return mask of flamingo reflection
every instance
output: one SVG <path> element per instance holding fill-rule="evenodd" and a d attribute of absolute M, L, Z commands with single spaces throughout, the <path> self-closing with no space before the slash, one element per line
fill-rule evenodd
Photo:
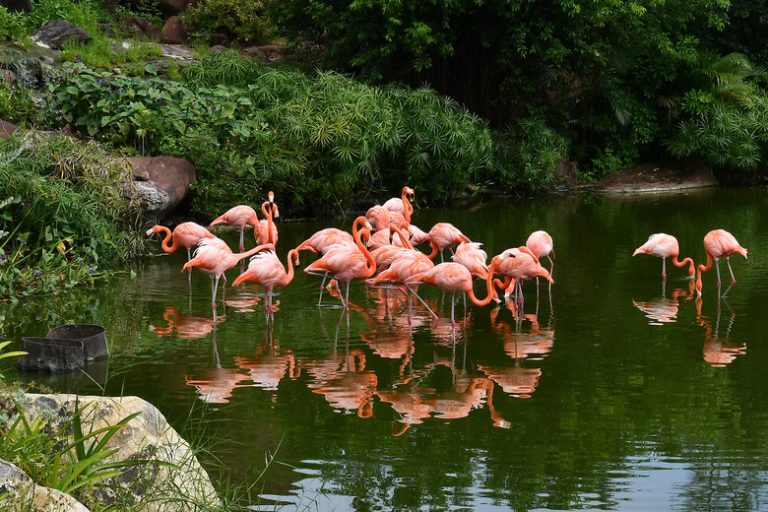
<path fill-rule="evenodd" d="M 216 329 L 213 328 L 212 345 L 214 363 L 214 367 L 206 371 L 202 378 L 195 378 L 185 377 L 186 384 L 195 388 L 200 400 L 207 403 L 216 404 L 223 404 L 228 403 L 233 392 L 239 383 L 250 380 L 249 376 L 244 374 L 237 368 L 222 368 L 216 342 Z"/>
<path fill-rule="evenodd" d="M 491 312 L 491 319 L 494 329 L 503 335 L 503 344 L 505 353 L 513 360 L 514 364 L 478 364 L 477 368 L 493 381 L 500 385 L 505 393 L 514 397 L 524 399 L 530 398 L 538 386 L 542 373 L 540 368 L 523 367 L 520 363 L 524 360 L 541 360 L 552 350 L 554 343 L 554 329 L 550 326 L 542 328 L 539 323 L 537 314 L 527 314 L 520 320 L 515 320 L 515 326 L 514 331 L 508 322 L 497 320 L 501 307 Z M 512 311 L 513 318 L 517 317 L 514 301 L 508 301 L 504 305 Z M 525 321 L 530 322 L 530 328 L 523 332 L 523 325 Z"/>
<path fill-rule="evenodd" d="M 225 319 L 224 316 L 218 316 L 216 320 L 210 318 L 180 313 L 176 307 L 172 306 L 167 306 L 162 317 L 168 323 L 164 326 L 154 325 L 150 326 L 150 330 L 154 331 L 158 337 L 171 336 L 175 331 L 177 339 L 197 339 L 202 338 L 210 334 L 214 329 L 216 323 L 220 323 Z"/>
<path fill-rule="evenodd" d="M 731 330 L 735 321 L 736 313 L 726 302 L 730 314 L 728 323 L 724 335 L 720 334 L 721 303 L 722 297 L 718 297 L 716 316 L 714 328 L 713 327 L 711 321 L 701 314 L 702 304 L 702 299 L 700 295 L 696 300 L 697 322 L 699 325 L 705 328 L 705 340 L 703 348 L 703 357 L 705 362 L 711 366 L 716 368 L 723 367 L 732 362 L 739 356 L 746 354 L 747 347 L 746 342 L 738 345 L 731 342 L 730 337 Z"/>
<path fill-rule="evenodd" d="M 633 305 L 644 314 L 649 320 L 649 325 L 662 325 L 665 323 L 676 323 L 681 299 L 689 300 L 693 297 L 695 284 L 692 280 L 688 282 L 687 289 L 677 288 L 673 291 L 670 298 L 666 297 L 662 286 L 662 296 L 646 301 L 637 301 L 633 300 Z"/>
<path fill-rule="evenodd" d="M 298 378 L 300 374 L 300 370 L 292 350 L 282 350 L 273 338 L 273 330 L 271 325 L 267 325 L 265 329 L 265 338 L 256 351 L 256 355 L 248 357 L 242 356 L 235 357 L 235 364 L 239 369 L 247 370 L 253 386 L 267 390 L 277 390 L 280 382 L 287 374 L 291 380 Z"/>
<path fill-rule="evenodd" d="M 360 348 L 349 348 L 349 316 L 342 310 L 342 315 L 337 323 L 336 334 L 332 351 L 327 357 L 320 359 L 309 359 L 301 361 L 301 366 L 305 369 L 310 379 L 308 386 L 313 393 L 322 394 L 333 409 L 342 412 L 354 412 L 359 418 L 367 418 L 373 416 L 373 407 L 372 398 L 378 384 L 378 380 L 374 370 L 366 370 L 366 355 Z M 347 319 L 347 334 L 344 354 L 337 353 L 336 345 L 338 340 L 339 326 L 343 317 Z"/>

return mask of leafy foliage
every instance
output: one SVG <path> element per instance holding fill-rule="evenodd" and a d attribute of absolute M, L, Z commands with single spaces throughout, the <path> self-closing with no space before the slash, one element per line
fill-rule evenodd
<path fill-rule="evenodd" d="M 399 185 L 406 182 L 421 187 L 430 198 L 440 201 L 458 192 L 485 169 L 493 166 L 493 144 L 490 131 L 478 117 L 465 112 L 458 104 L 428 89 L 410 90 L 400 87 L 374 88 L 335 73 L 324 72 L 311 77 L 303 73 L 270 68 L 250 62 L 241 66 L 231 81 L 248 86 L 211 85 L 231 62 L 231 57 L 215 56 L 183 71 L 190 83 L 174 82 L 157 77 L 139 78 L 91 70 L 81 65 L 68 65 L 60 83 L 51 86 L 54 108 L 71 127 L 115 144 L 130 144 L 140 151 L 183 156 L 196 163 L 199 171 L 195 192 L 195 206 L 202 212 L 216 211 L 237 202 L 256 202 L 269 186 L 294 206 L 319 211 L 347 208 L 351 200 L 385 183 Z"/>
<path fill-rule="evenodd" d="M 18 40 L 23 38 L 26 34 L 26 29 L 23 15 L 9 12 L 7 8 L 1 5 L 0 6 L 0 40 Z"/>
<path fill-rule="evenodd" d="M 243 43 L 262 42 L 267 42 L 271 35 L 271 25 L 265 17 L 265 3 L 261 0 L 200 0 L 191 4 L 182 14 L 182 18 L 194 37 L 203 38 L 213 33 L 226 34 L 231 40 Z"/>
<path fill-rule="evenodd" d="M 132 187 L 132 175 L 126 167 L 107 155 L 94 144 L 80 144 L 69 138 L 38 135 L 13 136 L 0 144 L 0 292 L 12 300 L 31 293 L 53 292 L 62 287 L 70 287 L 98 277 L 100 264 L 124 260 L 139 254 L 143 247 L 143 241 L 134 231 L 139 215 L 138 203 L 124 196 L 122 192 Z"/>

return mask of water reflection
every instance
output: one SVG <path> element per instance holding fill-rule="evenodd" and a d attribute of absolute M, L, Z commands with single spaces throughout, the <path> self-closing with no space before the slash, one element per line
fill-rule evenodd
<path fill-rule="evenodd" d="M 349 337 L 349 316 L 344 310 L 336 325 L 336 332 L 331 352 L 325 357 L 303 359 L 300 364 L 306 371 L 310 380 L 307 385 L 312 392 L 323 395 L 329 404 L 335 411 L 347 413 L 351 412 L 362 418 L 370 418 L 373 414 L 372 398 L 379 382 L 375 371 L 366 368 L 366 355 L 364 351 L 358 348 L 350 348 Z M 339 327 L 343 319 L 346 319 L 346 335 L 343 353 L 337 351 Z"/>
<path fill-rule="evenodd" d="M 716 316 L 714 328 L 711 321 L 702 315 L 702 299 L 700 295 L 696 300 L 696 307 L 697 315 L 696 320 L 699 325 L 705 328 L 705 339 L 703 349 L 703 353 L 704 361 L 713 367 L 723 367 L 732 362 L 739 356 L 746 354 L 747 347 L 746 343 L 736 344 L 730 340 L 730 335 L 736 316 L 735 312 L 723 297 L 718 297 Z M 729 318 L 724 334 L 720 334 L 720 326 L 722 303 L 729 309 Z"/>
<path fill-rule="evenodd" d="M 300 368 L 292 351 L 281 349 L 278 343 L 273 340 L 273 326 L 269 323 L 265 328 L 265 335 L 254 356 L 235 356 L 235 363 L 238 368 L 247 371 L 253 386 L 267 390 L 277 390 L 280 382 L 287 374 L 291 380 L 296 379 L 300 376 Z"/>
<path fill-rule="evenodd" d="M 633 299 L 633 305 L 644 314 L 649 320 L 649 325 L 662 325 L 666 323 L 676 323 L 681 300 L 689 301 L 693 297 L 695 282 L 689 279 L 687 289 L 680 288 L 676 288 L 671 292 L 671 297 L 667 298 L 665 292 L 665 281 L 663 281 L 661 296 L 647 301 L 637 301 Z"/>
<path fill-rule="evenodd" d="M 212 350 L 214 367 L 206 371 L 204 375 L 200 378 L 195 378 L 185 377 L 186 385 L 194 387 L 200 399 L 204 402 L 214 404 L 224 404 L 229 402 L 235 388 L 242 382 L 250 380 L 248 375 L 243 375 L 238 368 L 222 368 L 217 345 L 217 329 L 214 328 L 212 332 Z"/>
<path fill-rule="evenodd" d="M 174 306 L 167 306 L 162 317 L 166 321 L 166 325 L 151 325 L 150 329 L 159 337 L 171 336 L 175 333 L 176 338 L 181 339 L 197 339 L 206 337 L 213 332 L 216 324 L 224 321 L 225 317 L 221 316 L 216 319 L 206 317 L 196 316 L 191 313 L 183 314 Z"/>
<path fill-rule="evenodd" d="M 502 390 L 507 394 L 517 398 L 529 399 L 538 386 L 542 373 L 541 368 L 526 367 L 522 366 L 522 360 L 535 361 L 540 361 L 551 351 L 554 345 L 555 330 L 550 324 L 543 327 L 539 324 L 538 314 L 526 314 L 520 319 L 515 309 L 514 301 L 508 301 L 503 309 L 498 307 L 490 313 L 492 325 L 495 331 L 502 336 L 504 353 L 512 360 L 512 365 L 502 362 L 487 363 L 478 364 L 477 368 L 489 378 L 501 386 Z M 509 322 L 499 316 L 506 310 L 510 311 L 513 321 Z"/>

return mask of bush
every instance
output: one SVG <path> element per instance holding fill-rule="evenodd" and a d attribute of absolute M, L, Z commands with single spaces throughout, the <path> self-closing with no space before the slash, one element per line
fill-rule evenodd
<path fill-rule="evenodd" d="M 547 126 L 543 120 L 536 118 L 523 119 L 504 133 L 498 135 L 496 158 L 496 167 L 502 187 L 508 191 L 519 189 L 531 191 L 537 191 L 551 188 L 555 183 L 557 170 L 560 165 L 567 157 L 568 146 L 566 140 Z"/>
<path fill-rule="evenodd" d="M 444 200 L 459 192 L 493 163 L 493 146 L 489 128 L 476 117 L 461 109 L 457 104 L 427 89 L 411 90 L 396 87 L 374 88 L 334 73 L 320 73 L 313 77 L 294 71 L 284 71 L 252 63 L 246 64 L 236 78 L 249 86 L 206 85 L 221 73 L 223 58 L 213 56 L 183 72 L 194 81 L 181 83 L 154 77 L 141 79 L 93 71 L 81 65 L 67 65 L 61 83 L 51 85 L 53 109 L 73 128 L 120 145 L 127 143 L 143 153 L 161 153 L 184 157 L 196 163 L 199 178 L 194 186 L 194 207 L 202 214 L 211 214 L 239 202 L 258 203 L 268 188 L 276 191 L 288 205 L 320 212 L 343 209 L 370 190 L 387 186 L 396 189 L 406 182 L 421 188 L 429 199 Z"/>
<path fill-rule="evenodd" d="M 23 15 L 9 12 L 6 7 L 0 5 L 0 40 L 21 40 L 26 34 L 26 30 Z"/>
<path fill-rule="evenodd" d="M 271 27 L 266 19 L 264 2 L 260 0 L 199 0 L 188 7 L 182 14 L 182 18 L 193 37 L 205 39 L 212 33 L 219 33 L 227 35 L 231 40 L 243 43 L 263 43 L 268 41 L 272 32 Z"/>
<path fill-rule="evenodd" d="M 34 117 L 36 110 L 27 90 L 28 89 L 14 87 L 0 80 L 0 119 L 15 123 L 18 123 L 30 120 Z"/>
<path fill-rule="evenodd" d="M 99 275 L 99 265 L 129 259 L 143 252 L 144 242 L 137 229 L 140 212 L 137 202 L 124 198 L 124 190 L 133 184 L 132 173 L 93 144 L 82 144 L 66 137 L 50 137 L 30 133 L 0 142 L 0 295 L 16 300 L 21 296 L 45 292 L 52 292 L 93 279 Z"/>

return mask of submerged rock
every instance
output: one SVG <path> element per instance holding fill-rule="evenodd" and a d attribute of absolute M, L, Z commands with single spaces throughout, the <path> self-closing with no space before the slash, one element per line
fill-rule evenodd
<path fill-rule="evenodd" d="M 68 395 L 55 395 L 26 394 L 16 399 L 28 419 L 41 418 L 47 423 L 49 431 L 61 431 L 66 429 L 76 411 L 80 411 L 81 421 L 85 434 L 117 423 L 134 413 L 138 413 L 109 440 L 105 448 L 118 450 L 104 461 L 148 461 L 137 465 L 119 468 L 120 474 L 107 480 L 95 490 L 93 498 L 99 505 L 150 512 L 189 512 L 204 509 L 206 505 L 217 507 L 222 506 L 209 477 L 197 460 L 189 446 L 168 423 L 160 411 L 147 402 L 137 397 L 116 398 Z M 28 489 L 30 480 L 24 480 L 15 466 L 0 463 L 0 487 L 12 488 L 5 481 L 18 482 L 13 489 Z M 0 409 L 13 418 L 16 408 L 10 397 L 0 397 Z M 77 512 L 88 511 L 80 503 L 73 500 L 73 507 L 62 509 Z M 51 508 L 31 508 L 31 510 L 58 510 Z M 3 507 L 0 500 L 0 510 L 15 510 Z"/>

